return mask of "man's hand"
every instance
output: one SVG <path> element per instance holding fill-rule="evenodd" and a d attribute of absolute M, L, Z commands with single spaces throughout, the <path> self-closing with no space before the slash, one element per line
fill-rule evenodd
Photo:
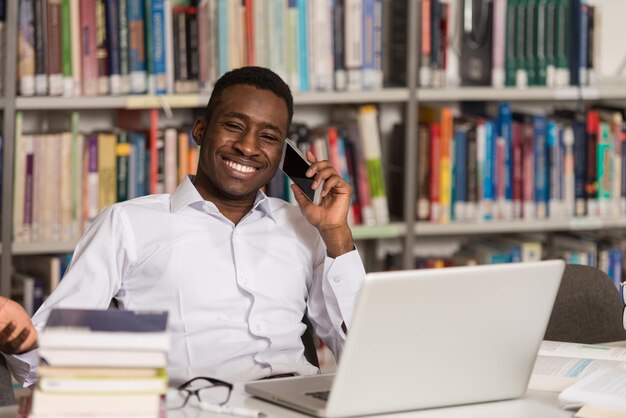
<path fill-rule="evenodd" d="M 38 334 L 32 324 L 30 317 L 19 304 L 6 298 L 0 297 L 0 352 L 7 354 L 19 354 L 36 348 Z"/>
<path fill-rule="evenodd" d="M 312 163 L 307 172 L 307 176 L 314 178 L 313 189 L 317 189 L 323 181 L 322 200 L 319 206 L 312 203 L 294 183 L 291 187 L 296 200 L 300 207 L 303 214 L 311 224 L 318 229 L 326 245 L 329 256 L 334 258 L 354 249 L 354 245 L 350 229 L 347 223 L 347 218 L 352 196 L 352 188 L 350 184 L 340 177 L 329 161 L 318 161 L 313 154 L 309 151 L 306 158 Z"/>

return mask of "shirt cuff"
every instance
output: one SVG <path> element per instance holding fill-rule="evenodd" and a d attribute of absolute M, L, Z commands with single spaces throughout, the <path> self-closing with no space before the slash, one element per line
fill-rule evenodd
<path fill-rule="evenodd" d="M 325 274 L 338 304 L 345 324 L 349 328 L 358 296 L 362 288 L 366 273 L 360 255 L 356 249 L 335 258 L 326 257 L 325 264 Z"/>
<path fill-rule="evenodd" d="M 9 369 L 17 381 L 25 387 L 33 386 L 37 381 L 37 375 L 36 368 L 39 362 L 39 354 L 37 348 L 26 353 L 18 355 L 4 355 Z"/>

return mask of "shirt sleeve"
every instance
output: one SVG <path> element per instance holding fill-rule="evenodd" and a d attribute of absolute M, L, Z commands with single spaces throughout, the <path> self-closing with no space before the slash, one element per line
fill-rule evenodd
<path fill-rule="evenodd" d="M 32 318 L 33 323 L 38 332 L 42 330 L 52 308 L 77 308 L 106 309 L 120 288 L 122 280 L 129 268 L 132 255 L 132 247 L 133 239 L 131 229 L 127 228 L 117 206 L 112 206 L 102 210 L 80 240 L 75 250 L 72 261 L 59 285 L 45 301 Z M 17 380 L 26 387 L 35 383 L 37 379 L 36 368 L 39 362 L 39 354 L 37 349 L 20 355 L 5 356 L 9 367 Z"/>
<path fill-rule="evenodd" d="M 346 335 L 342 328 L 343 323 L 349 330 L 358 298 L 365 278 L 365 269 L 361 257 L 356 249 L 334 259 L 326 256 L 321 264 L 314 269 L 314 276 L 309 295 L 308 306 L 308 313 L 317 334 L 332 351 L 336 359 L 340 357 L 342 346 L 346 339 Z"/>

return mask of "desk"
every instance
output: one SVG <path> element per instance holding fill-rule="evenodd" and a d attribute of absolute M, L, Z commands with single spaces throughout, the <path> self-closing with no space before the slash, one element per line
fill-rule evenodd
<path fill-rule="evenodd" d="M 560 410 L 558 404 L 557 393 L 549 392 L 529 391 L 524 398 L 514 400 L 425 410 L 419 411 L 414 411 L 385 415 L 386 417 L 401 418 L 548 418 L 572 418 L 573 412 Z M 236 387 L 231 399 L 230 404 L 236 405 L 259 410 L 267 414 L 268 418 L 305 418 L 309 416 L 246 395 L 240 387 Z M 198 407 L 189 406 L 181 410 L 168 412 L 168 418 L 238 418 L 235 416 L 218 414 L 202 411 Z M 17 407 L 0 407 L 0 418 L 15 418 L 17 411 Z"/>

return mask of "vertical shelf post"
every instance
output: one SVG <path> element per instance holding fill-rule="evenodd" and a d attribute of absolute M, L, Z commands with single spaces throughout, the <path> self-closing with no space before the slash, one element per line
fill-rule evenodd
<path fill-rule="evenodd" d="M 16 60 L 17 56 L 18 12 L 18 1 L 6 1 L 6 25 L 5 32 L 6 38 L 4 72 L 4 96 L 3 123 L 2 178 L 1 186 L 2 200 L 0 230 L 0 241 L 2 245 L 2 252 L 0 256 L 0 295 L 10 297 L 12 269 L 12 250 L 13 186 L 15 120 L 15 104 L 17 77 L 17 65 Z"/>
<path fill-rule="evenodd" d="M 417 187 L 417 162 L 415 158 L 417 150 L 417 93 L 418 33 L 418 7 L 421 2 L 417 0 L 407 0 L 409 6 L 408 13 L 407 38 L 407 86 L 409 93 L 409 97 L 406 107 L 405 125 L 404 200 L 404 215 L 406 226 L 406 233 L 404 241 L 403 269 L 415 269 L 413 250 L 415 243 L 416 205 Z"/>

